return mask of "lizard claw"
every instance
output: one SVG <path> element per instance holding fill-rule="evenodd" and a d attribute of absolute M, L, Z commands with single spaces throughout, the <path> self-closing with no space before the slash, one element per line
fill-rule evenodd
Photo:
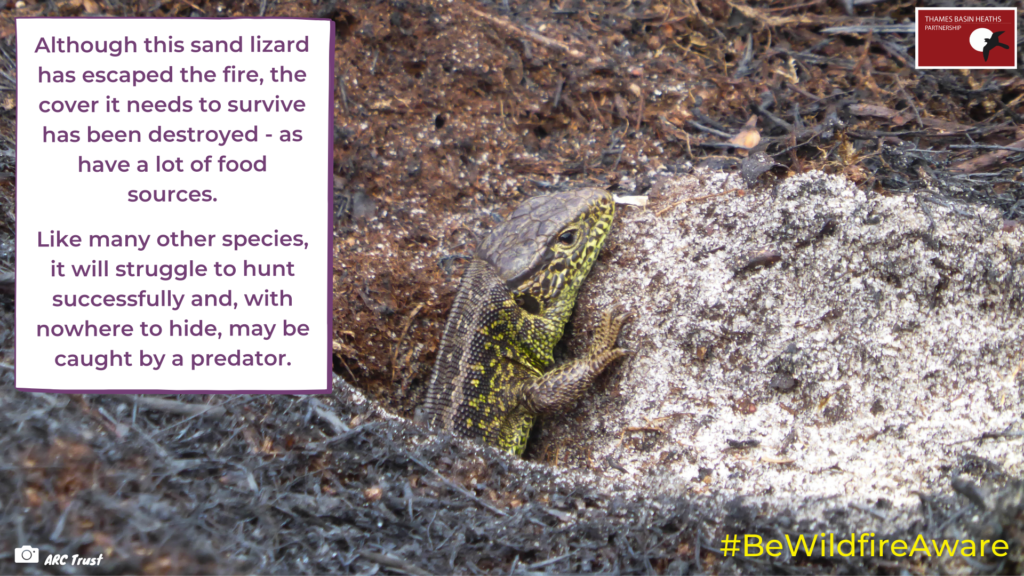
<path fill-rule="evenodd" d="M 623 311 L 626 309 L 620 304 L 616 304 L 610 309 L 605 311 L 600 324 L 595 334 L 594 341 L 592 345 L 592 349 L 597 350 L 608 350 L 613 349 L 620 332 L 623 325 L 633 314 L 628 311 Z"/>
<path fill-rule="evenodd" d="M 632 350 L 621 348 L 613 348 L 605 352 L 605 356 L 604 365 L 610 364 L 612 362 L 619 359 L 633 354 Z"/>

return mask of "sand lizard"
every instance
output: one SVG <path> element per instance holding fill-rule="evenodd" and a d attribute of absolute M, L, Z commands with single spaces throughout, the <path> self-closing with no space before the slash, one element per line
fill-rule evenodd
<path fill-rule="evenodd" d="M 596 376 L 612 361 L 628 353 L 614 345 L 626 316 L 619 305 L 606 311 L 586 356 L 547 370 L 553 362 L 553 350 L 574 307 L 578 290 L 594 263 L 611 227 L 615 210 L 612 196 L 599 189 L 585 189 L 531 198 L 523 203 L 481 243 L 463 278 L 445 328 L 424 404 L 416 410 L 415 421 L 434 425 L 464 437 L 474 438 L 521 455 L 536 416 L 567 409 L 587 391 Z"/>

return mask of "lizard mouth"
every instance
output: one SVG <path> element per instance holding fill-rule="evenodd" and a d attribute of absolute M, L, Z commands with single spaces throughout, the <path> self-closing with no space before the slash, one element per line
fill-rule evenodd
<path fill-rule="evenodd" d="M 516 304 L 527 312 L 535 315 L 540 313 L 540 302 L 531 294 L 527 293 L 521 295 L 516 298 Z"/>

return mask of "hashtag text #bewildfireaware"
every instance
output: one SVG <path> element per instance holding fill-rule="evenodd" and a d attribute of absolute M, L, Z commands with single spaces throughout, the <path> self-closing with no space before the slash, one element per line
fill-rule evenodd
<path fill-rule="evenodd" d="M 1008 546 L 1007 540 L 969 540 L 927 540 L 920 534 L 912 543 L 902 539 L 876 539 L 874 533 L 862 533 L 859 537 L 853 532 L 849 538 L 836 538 L 835 534 L 823 534 L 808 538 L 800 534 L 795 539 L 786 534 L 784 540 L 774 539 L 764 540 L 761 536 L 753 534 L 743 535 L 743 557 L 771 556 L 778 557 L 788 550 L 790 556 L 853 557 L 883 557 L 889 555 L 899 557 L 921 554 L 938 557 L 947 556 L 983 557 L 990 552 L 997 557 L 1007 556 Z M 736 555 L 740 550 L 740 535 L 729 535 L 722 539 L 722 554 L 727 557 Z"/>

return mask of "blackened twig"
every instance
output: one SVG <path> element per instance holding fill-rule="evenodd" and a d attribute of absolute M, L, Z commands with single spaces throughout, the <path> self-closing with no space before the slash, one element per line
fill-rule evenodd
<path fill-rule="evenodd" d="M 722 131 L 712 128 L 703 125 L 693 120 L 687 120 L 687 123 L 701 131 L 707 132 L 725 139 L 731 139 L 732 135 Z"/>
<path fill-rule="evenodd" d="M 985 500 L 985 495 L 982 489 L 969 480 L 959 476 L 952 478 L 951 486 L 955 491 L 963 495 L 975 505 L 982 510 L 986 510 L 987 506 Z"/>
<path fill-rule="evenodd" d="M 382 554 L 363 551 L 359 551 L 360 556 L 372 562 L 419 576 L 429 576 L 430 573 L 409 562 L 395 556 L 388 554 Z"/>
<path fill-rule="evenodd" d="M 969 144 L 971 145 L 949 145 L 948 148 L 953 149 L 981 149 L 1004 150 L 1019 152 L 1024 152 L 1024 148 L 1020 147 L 997 145 Z"/>
<path fill-rule="evenodd" d="M 179 415 L 192 416 L 196 416 L 201 415 L 216 418 L 222 417 L 226 412 L 225 408 L 218 406 L 186 403 L 174 400 L 141 396 L 135 398 L 135 402 L 147 408 Z"/>

